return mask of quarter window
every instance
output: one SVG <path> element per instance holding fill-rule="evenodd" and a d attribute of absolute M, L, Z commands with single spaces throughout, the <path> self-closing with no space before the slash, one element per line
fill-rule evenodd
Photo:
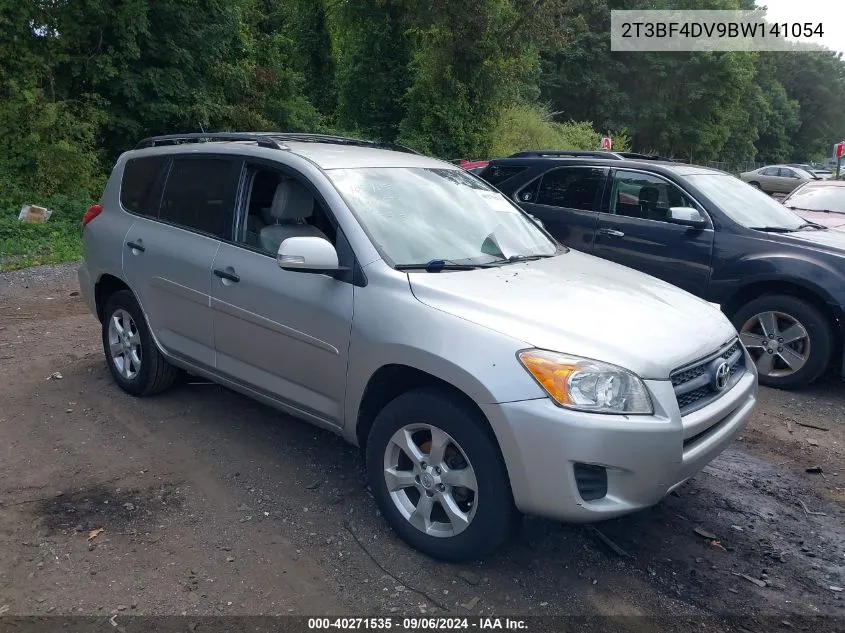
<path fill-rule="evenodd" d="M 493 186 L 497 186 L 503 182 L 525 171 L 528 166 L 513 165 L 490 164 L 487 168 L 482 171 L 479 176 Z"/>
<path fill-rule="evenodd" d="M 596 210 L 604 180 L 604 170 L 600 168 L 559 168 L 546 173 L 542 178 L 537 196 L 536 203 L 545 205 L 590 211 Z"/>
<path fill-rule="evenodd" d="M 156 217 L 158 213 L 161 194 L 161 180 L 162 172 L 167 160 L 166 156 L 148 156 L 129 160 L 125 163 L 121 182 L 120 201 L 123 207 L 130 212 L 150 217 Z"/>
<path fill-rule="evenodd" d="M 694 202 L 675 185 L 654 175 L 641 173 L 618 171 L 614 177 L 613 186 L 610 203 L 610 212 L 617 215 L 643 219 L 669 222 L 668 212 L 671 207 L 690 207 L 697 208 Z"/>
<path fill-rule="evenodd" d="M 173 162 L 166 183 L 159 216 L 161 220 L 220 238 L 228 237 L 233 213 L 235 184 L 232 160 L 224 158 L 177 158 Z"/>

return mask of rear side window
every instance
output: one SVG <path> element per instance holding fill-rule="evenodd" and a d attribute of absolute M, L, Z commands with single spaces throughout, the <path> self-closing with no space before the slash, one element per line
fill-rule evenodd
<path fill-rule="evenodd" d="M 178 158 L 174 160 L 166 181 L 159 218 L 164 221 L 220 238 L 229 237 L 233 214 L 235 186 L 235 162 L 227 158 Z"/>
<path fill-rule="evenodd" d="M 543 176 L 537 196 L 536 203 L 545 205 L 592 211 L 597 210 L 599 200 L 605 177 L 605 170 L 601 168 L 575 167 L 556 169 L 547 173 Z"/>
<path fill-rule="evenodd" d="M 150 156 L 140 158 L 130 159 L 125 164 L 122 177 L 120 195 L 120 200 L 124 209 L 134 213 L 155 218 L 158 214 L 158 209 L 161 193 L 162 172 L 167 160 L 166 156 Z"/>
<path fill-rule="evenodd" d="M 525 171 L 529 167 L 518 165 L 512 165 L 490 164 L 488 167 L 481 171 L 478 175 L 491 185 L 495 186 Z"/>

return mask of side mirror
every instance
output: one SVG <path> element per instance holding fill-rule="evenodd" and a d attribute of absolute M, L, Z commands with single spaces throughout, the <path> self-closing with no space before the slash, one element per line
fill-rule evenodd
<path fill-rule="evenodd" d="M 706 226 L 706 220 L 697 209 L 688 207 L 671 207 L 669 210 L 669 222 L 677 224 L 697 228 L 702 228 Z"/>
<path fill-rule="evenodd" d="M 334 246 L 325 238 L 313 236 L 305 237 L 291 237 L 283 240 L 278 250 L 277 257 L 277 262 L 280 268 L 287 271 L 334 275 L 347 269 L 339 267 L 337 251 Z"/>

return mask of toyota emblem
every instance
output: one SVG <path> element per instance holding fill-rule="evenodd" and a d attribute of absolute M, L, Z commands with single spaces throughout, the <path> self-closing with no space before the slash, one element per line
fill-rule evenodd
<path fill-rule="evenodd" d="M 719 392 L 723 391 L 727 387 L 730 377 L 730 367 L 727 362 L 723 362 L 717 367 L 712 385 L 714 391 Z"/>

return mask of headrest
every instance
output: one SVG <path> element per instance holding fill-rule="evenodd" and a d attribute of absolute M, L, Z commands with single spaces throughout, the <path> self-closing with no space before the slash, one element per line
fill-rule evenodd
<path fill-rule="evenodd" d="M 657 188 L 648 186 L 641 187 L 639 194 L 639 202 L 642 203 L 644 202 L 649 203 L 656 203 L 659 199 L 659 192 Z"/>
<path fill-rule="evenodd" d="M 314 205 L 314 197 L 305 187 L 295 180 L 286 179 L 281 181 L 278 185 L 275 192 L 270 210 L 270 214 L 275 221 L 307 219 L 312 214 Z"/>

